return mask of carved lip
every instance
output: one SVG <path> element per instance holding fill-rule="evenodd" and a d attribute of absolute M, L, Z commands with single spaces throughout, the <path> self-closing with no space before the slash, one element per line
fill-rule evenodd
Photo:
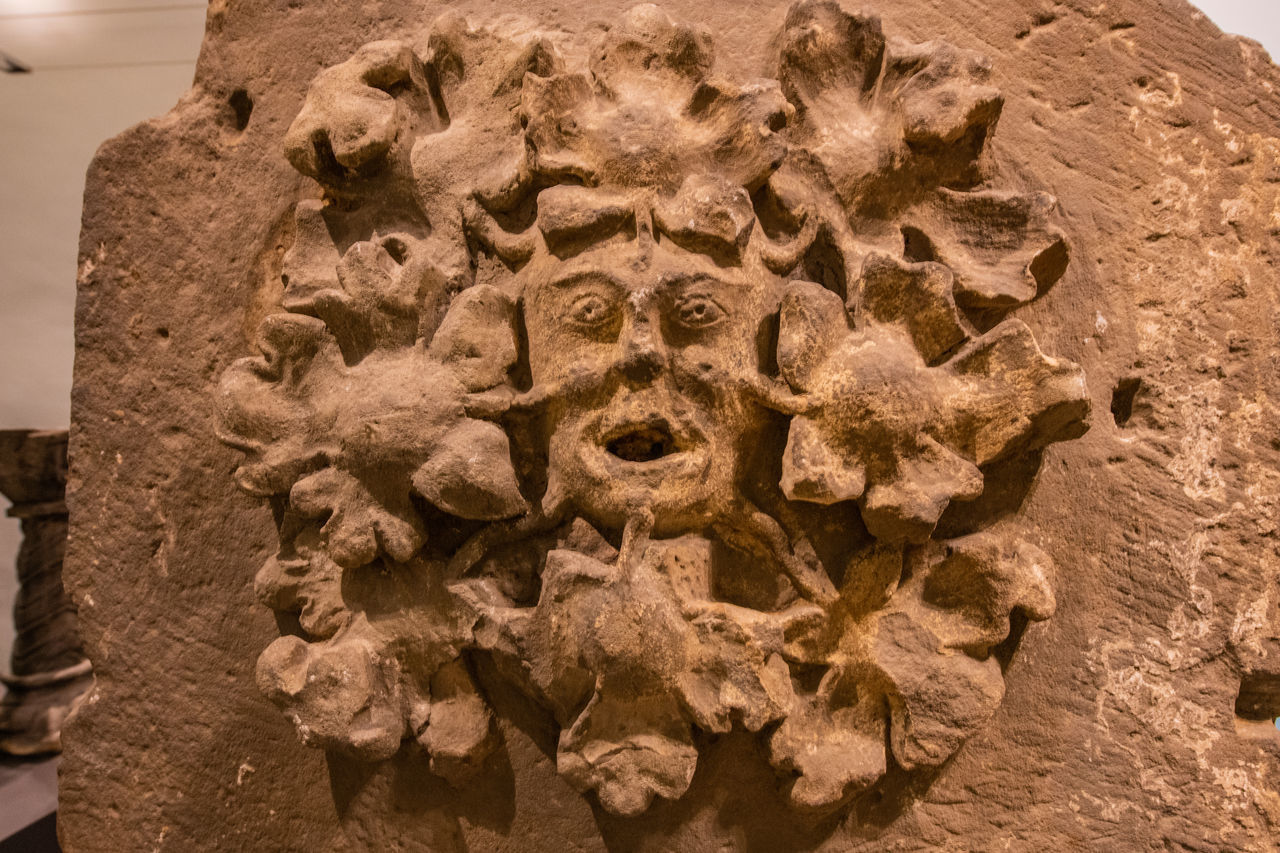
<path fill-rule="evenodd" d="M 600 443 L 609 454 L 625 462 L 641 464 L 656 461 L 684 450 L 667 421 L 660 417 L 645 422 L 619 425 L 602 436 Z"/>
<path fill-rule="evenodd" d="M 638 416 L 632 413 L 621 418 L 606 418 L 600 426 L 595 443 L 600 449 L 603 463 L 612 476 L 647 473 L 665 477 L 678 470 L 686 469 L 690 474 L 699 467 L 705 442 L 700 431 L 691 425 L 675 421 L 656 413 Z"/>

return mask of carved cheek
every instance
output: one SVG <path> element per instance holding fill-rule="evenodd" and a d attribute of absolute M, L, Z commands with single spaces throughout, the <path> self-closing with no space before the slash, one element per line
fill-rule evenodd
<path fill-rule="evenodd" d="M 534 383 L 545 384 L 589 372 L 598 372 L 608 365 L 617 344 L 617 324 L 607 315 L 612 307 L 602 300 L 597 304 L 590 295 L 584 297 L 556 291 L 544 291 L 530 300 L 526 316 L 530 369 Z"/>

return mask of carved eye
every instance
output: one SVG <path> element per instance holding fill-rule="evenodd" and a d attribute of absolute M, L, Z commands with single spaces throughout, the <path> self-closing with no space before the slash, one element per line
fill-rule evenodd
<path fill-rule="evenodd" d="M 686 327 L 698 329 L 712 326 L 718 323 L 726 316 L 726 312 L 721 306 L 708 296 L 699 294 L 693 294 L 682 299 L 676 306 L 676 317 L 680 324 Z"/>
<path fill-rule="evenodd" d="M 601 329 L 613 319 L 617 309 L 612 303 L 599 293 L 586 293 L 574 300 L 569 311 L 569 318 L 572 323 L 585 329 L 592 330 Z"/>

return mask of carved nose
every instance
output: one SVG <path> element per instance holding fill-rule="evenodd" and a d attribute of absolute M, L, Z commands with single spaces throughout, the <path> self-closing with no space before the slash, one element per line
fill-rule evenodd
<path fill-rule="evenodd" d="M 622 376 L 629 382 L 635 384 L 646 384 L 655 380 L 663 368 L 664 360 L 661 343 L 656 340 L 648 323 L 643 321 L 635 321 L 624 335 L 622 359 L 620 365 Z"/>

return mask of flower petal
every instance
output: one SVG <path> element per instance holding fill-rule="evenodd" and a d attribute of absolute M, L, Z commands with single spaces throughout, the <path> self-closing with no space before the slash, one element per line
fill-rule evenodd
<path fill-rule="evenodd" d="M 862 518 L 868 529 L 876 538 L 890 542 L 921 542 L 928 539 L 942 513 L 953 499 L 973 499 L 983 492 L 983 476 L 977 467 L 928 436 L 919 436 L 912 449 L 899 451 L 892 460 L 885 460 L 892 469 L 891 473 L 875 478 L 861 501 Z"/>
<path fill-rule="evenodd" d="M 509 441 L 505 432 L 495 424 L 476 420 L 466 420 L 449 431 L 438 443 L 425 463 L 417 469 L 412 478 L 414 490 L 442 509 L 461 518 L 490 521 L 513 517 L 527 511 L 528 506 L 521 494 L 510 459 Z"/>
<path fill-rule="evenodd" d="M 591 57 L 591 70 L 603 85 L 614 89 L 626 85 L 644 85 L 656 75 L 660 79 L 665 77 L 693 81 L 702 79 L 710 69 L 713 61 L 711 37 L 705 30 L 675 23 L 658 5 L 640 4 L 629 9 L 617 24 L 610 28 Z"/>
<path fill-rule="evenodd" d="M 417 734 L 417 740 L 431 756 L 431 770 L 455 785 L 460 785 L 472 777 L 497 743 L 493 728 L 492 713 L 463 663 L 456 660 L 443 665 L 432 677 L 429 713 L 424 729 Z"/>
<path fill-rule="evenodd" d="M 346 62 L 322 71 L 312 83 L 304 106 L 286 133 L 285 154 L 298 171 L 322 181 L 339 181 L 351 172 L 376 166 L 388 155 L 405 119 L 394 97 L 386 91 L 406 83 L 426 88 L 418 61 L 406 43 L 388 40 L 365 44 Z"/>
<path fill-rule="evenodd" d="M 595 790 L 603 807 L 614 815 L 635 816 L 646 810 L 655 796 L 675 800 L 687 791 L 696 769 L 698 755 L 688 723 L 684 722 L 674 698 L 668 695 L 631 696 L 619 704 L 610 700 L 611 692 L 606 688 L 596 694 L 572 727 L 561 733 L 557 761 L 558 772 L 580 791 Z"/>
<path fill-rule="evenodd" d="M 930 607 L 946 612 L 946 619 L 934 619 L 936 631 L 946 647 L 963 650 L 977 657 L 985 657 L 992 647 L 1004 641 L 1010 633 L 1010 612 L 1018 608 L 1030 619 L 1038 621 L 1049 618 L 1055 610 L 1055 598 L 1051 581 L 1054 571 L 1053 562 L 1044 552 L 1020 538 L 986 531 L 921 549 L 912 554 L 912 574 L 923 579 L 920 597 Z"/>
<path fill-rule="evenodd" d="M 918 230 L 927 238 L 929 259 L 940 261 L 955 273 L 956 301 L 969 308 L 1007 310 L 1027 302 L 1054 284 L 1065 269 L 1068 257 L 1064 235 L 1049 222 L 1057 202 L 1047 193 L 1024 194 L 998 191 L 959 192 L 943 189 L 938 191 L 935 201 L 913 212 L 905 224 Z"/>
<path fill-rule="evenodd" d="M 726 255 L 735 260 L 740 258 L 755 223 L 754 209 L 746 190 L 722 180 L 700 175 L 687 177 L 674 198 L 659 202 L 654 211 L 655 221 L 662 232 L 683 248 L 712 255 Z"/>
<path fill-rule="evenodd" d="M 779 770 L 797 775 L 788 795 L 792 805 L 801 811 L 821 813 L 839 807 L 856 794 L 878 781 L 887 770 L 884 710 L 870 692 L 857 690 L 851 677 L 839 669 L 831 669 L 825 676 L 816 696 L 799 701 L 769 741 L 770 761 Z"/>
<path fill-rule="evenodd" d="M 275 611 L 297 613 L 300 626 L 311 638 L 328 639 L 347 624 L 351 617 L 341 593 L 342 569 L 327 556 L 315 528 L 306 528 L 295 538 L 291 555 L 282 553 L 269 559 L 255 576 L 254 586 L 257 599 Z"/>
<path fill-rule="evenodd" d="M 903 115 L 905 140 L 912 146 L 938 148 L 955 144 L 977 132 L 976 143 L 981 146 L 1001 115 L 1003 99 L 998 90 L 986 84 L 991 76 L 991 62 L 979 53 L 960 49 L 946 42 L 931 42 L 918 45 L 894 44 L 885 82 L 886 88 L 895 90 Z M 968 153 L 969 160 L 980 153 L 980 149 Z M 904 78 L 899 86 L 896 78 Z"/>
<path fill-rule="evenodd" d="M 886 43 L 878 17 L 846 13 L 835 0 L 803 0 L 789 8 L 782 36 L 782 61 L 779 75 L 788 98 L 794 102 L 807 105 L 830 89 L 848 89 L 868 99 L 883 70 Z"/>
<path fill-rule="evenodd" d="M 367 639 L 355 638 L 310 644 L 293 635 L 276 639 L 259 657 L 256 680 L 262 692 L 294 720 L 303 744 L 343 753 L 364 761 L 383 761 L 393 756 L 399 749 L 406 727 L 400 710 L 399 667 L 395 659 L 381 655 Z"/>
<path fill-rule="evenodd" d="M 783 296 L 779 313 L 779 330 L 777 350 L 777 359 L 783 378 L 796 390 L 809 390 L 815 373 L 824 363 L 836 347 L 848 337 L 849 327 L 844 304 L 839 296 L 818 284 L 802 281 L 790 282 Z"/>
<path fill-rule="evenodd" d="M 1051 443 L 1078 437 L 1087 431 L 1091 404 L 1081 368 L 1073 363 L 1042 354 L 1029 328 L 1019 320 L 1007 320 L 980 338 L 969 343 L 948 365 L 956 374 L 967 379 L 970 386 L 962 398 L 960 407 L 967 432 L 955 443 L 980 465 L 1023 451 L 1039 449 Z"/>
<path fill-rule="evenodd" d="M 828 505 L 861 497 L 866 487 L 866 470 L 853 456 L 836 452 L 816 422 L 806 416 L 797 416 L 792 419 L 782 460 L 781 488 L 788 499 Z"/>
<path fill-rule="evenodd" d="M 297 482 L 290 493 L 291 506 L 305 517 L 328 517 L 322 529 L 333 561 L 345 568 L 355 568 L 372 562 L 381 550 L 400 563 L 409 560 L 425 541 L 425 529 L 407 494 L 397 496 L 393 489 L 382 489 L 376 498 L 364 483 L 349 474 L 329 467 Z"/>
<path fill-rule="evenodd" d="M 871 319 L 880 324 L 896 326 L 908 332 L 917 350 L 928 364 L 934 364 L 966 340 L 967 336 L 961 324 L 953 293 L 953 276 L 949 269 L 937 263 L 907 263 L 880 252 L 866 256 L 851 302 L 856 316 Z"/>
<path fill-rule="evenodd" d="M 961 652 L 945 650 L 939 638 L 929 629 L 930 619 L 922 613 L 899 610 L 880 617 L 870 655 L 885 680 L 891 718 L 890 741 L 895 759 L 906 770 L 941 764 L 993 715 L 1004 696 L 1004 683 L 999 663 L 993 658 L 977 660 Z"/>
<path fill-rule="evenodd" d="M 517 359 L 514 305 L 506 295 L 492 285 L 475 285 L 464 290 L 454 298 L 429 347 L 430 356 L 448 366 L 469 392 L 485 391 L 508 381 L 508 372 L 515 364 Z"/>

